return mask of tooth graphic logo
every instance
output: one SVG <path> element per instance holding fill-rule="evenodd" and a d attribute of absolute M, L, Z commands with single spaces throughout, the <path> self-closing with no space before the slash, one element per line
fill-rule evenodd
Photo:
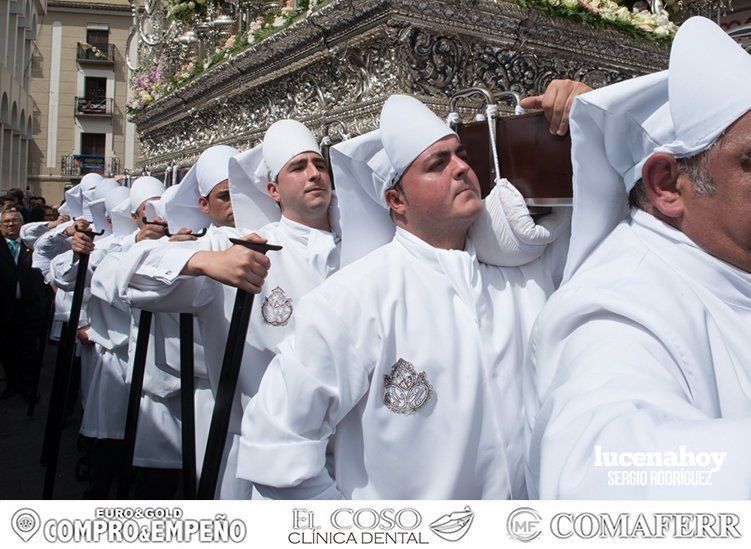
<path fill-rule="evenodd" d="M 444 540 L 451 542 L 455 542 L 463 538 L 469 530 L 473 522 L 474 517 L 474 513 L 469 506 L 465 506 L 464 511 L 455 512 L 441 516 L 429 525 L 432 532 Z"/>
<path fill-rule="evenodd" d="M 25 542 L 27 542 L 36 534 L 40 527 L 40 517 L 34 510 L 27 508 L 21 508 L 12 517 L 11 525 L 14 532 Z"/>
<path fill-rule="evenodd" d="M 287 297 L 284 291 L 279 287 L 275 287 L 264 301 L 262 307 L 262 315 L 267 324 L 274 326 L 285 326 L 288 322 L 293 312 L 292 299 Z"/>

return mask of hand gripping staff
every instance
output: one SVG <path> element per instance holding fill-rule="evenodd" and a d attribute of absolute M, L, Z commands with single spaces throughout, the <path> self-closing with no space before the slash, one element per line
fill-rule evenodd
<path fill-rule="evenodd" d="M 68 387 L 71 382 L 71 373 L 75 347 L 75 341 L 82 304 L 85 284 L 88 270 L 89 254 L 79 254 L 78 266 L 69 320 L 60 340 L 45 432 L 42 460 L 47 465 L 43 489 L 43 499 L 51 499 L 53 494 L 61 435 L 64 423 Z M 76 228 L 75 231 L 84 233 L 91 238 L 102 235 L 104 231 L 97 233 Z"/>
<path fill-rule="evenodd" d="M 214 498 L 231 415 L 231 411 L 237 384 L 253 304 L 254 294 L 238 289 L 235 300 L 219 382 L 197 494 L 197 499 L 205 500 Z M 230 242 L 264 254 L 268 252 L 282 250 L 281 246 L 251 242 L 232 238 Z"/>

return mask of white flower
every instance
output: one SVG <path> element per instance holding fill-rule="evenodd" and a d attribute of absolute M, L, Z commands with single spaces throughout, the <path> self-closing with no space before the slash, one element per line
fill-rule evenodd
<path fill-rule="evenodd" d="M 273 28 L 280 28 L 286 25 L 287 19 L 281 16 L 277 16 L 274 20 L 272 24 Z"/>

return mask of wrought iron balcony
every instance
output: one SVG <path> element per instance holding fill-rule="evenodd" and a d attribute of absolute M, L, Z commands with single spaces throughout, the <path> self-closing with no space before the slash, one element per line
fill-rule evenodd
<path fill-rule="evenodd" d="M 79 42 L 77 45 L 77 61 L 81 63 L 114 64 L 115 54 L 115 45 L 113 44 L 102 45 L 90 44 L 86 42 Z"/>
<path fill-rule="evenodd" d="M 94 172 L 107 176 L 118 175 L 120 166 L 118 157 L 108 157 L 103 155 L 87 154 L 71 154 L 61 158 L 61 174 L 69 176 L 79 176 Z"/>
<path fill-rule="evenodd" d="M 75 114 L 79 116 L 112 116 L 113 112 L 113 98 L 86 97 L 75 97 Z"/>

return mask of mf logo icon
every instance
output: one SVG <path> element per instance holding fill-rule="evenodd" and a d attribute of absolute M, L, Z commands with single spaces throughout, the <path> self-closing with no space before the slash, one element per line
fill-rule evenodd
<path fill-rule="evenodd" d="M 508 534 L 513 538 L 522 542 L 529 542 L 537 538 L 541 533 L 541 517 L 537 511 L 529 507 L 524 507 L 514 510 L 509 516 L 506 524 Z"/>

